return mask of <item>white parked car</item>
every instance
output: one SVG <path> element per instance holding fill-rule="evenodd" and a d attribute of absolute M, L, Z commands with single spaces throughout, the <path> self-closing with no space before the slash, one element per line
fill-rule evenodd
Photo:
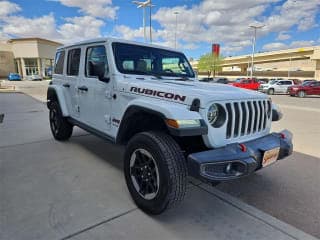
<path fill-rule="evenodd" d="M 276 93 L 287 93 L 288 91 L 288 87 L 295 85 L 293 80 L 270 80 L 269 82 L 265 84 L 261 84 L 259 88 L 259 91 L 272 95 Z"/>
<path fill-rule="evenodd" d="M 126 145 L 124 157 L 124 173 L 129 191 L 137 206 L 150 214 L 159 214 L 184 199 L 187 183 L 187 175 L 212 183 L 243 177 L 286 157 L 292 153 L 292 138 L 290 132 L 270 133 L 271 122 L 281 119 L 281 112 L 265 94 L 221 84 L 199 82 L 185 55 L 177 50 L 153 45 L 108 38 L 103 38 L 60 47 L 56 54 L 53 79 L 48 88 L 47 96 L 51 131 L 56 140 L 63 141 L 71 137 L 74 125 L 114 143 Z"/>
<path fill-rule="evenodd" d="M 25 80 L 34 81 L 38 81 L 36 80 L 41 81 L 42 81 L 42 77 L 40 75 L 36 74 L 37 75 L 29 75 L 25 76 Z"/>

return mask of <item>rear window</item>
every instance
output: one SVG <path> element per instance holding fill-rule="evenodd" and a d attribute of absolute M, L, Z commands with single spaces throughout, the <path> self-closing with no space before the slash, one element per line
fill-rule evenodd
<path fill-rule="evenodd" d="M 79 73 L 80 57 L 81 53 L 81 49 L 79 48 L 75 49 L 69 50 L 68 54 L 67 71 L 67 75 L 73 76 L 77 76 Z"/>
<path fill-rule="evenodd" d="M 54 67 L 54 73 L 57 74 L 63 74 L 64 59 L 65 55 L 65 51 L 60 51 L 56 53 Z"/>

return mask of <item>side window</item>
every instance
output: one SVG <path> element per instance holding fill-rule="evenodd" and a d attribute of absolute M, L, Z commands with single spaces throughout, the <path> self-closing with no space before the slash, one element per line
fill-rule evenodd
<path fill-rule="evenodd" d="M 102 78 L 106 75 L 107 75 L 109 71 L 106 53 L 106 50 L 104 46 L 96 46 L 92 47 L 88 47 L 86 53 L 86 68 L 85 75 L 88 77 L 95 77 Z"/>
<path fill-rule="evenodd" d="M 67 71 L 67 75 L 73 76 L 77 76 L 79 73 L 79 65 L 80 63 L 81 49 L 79 48 L 75 49 L 73 49 L 68 51 Z"/>
<path fill-rule="evenodd" d="M 64 59 L 65 55 L 65 51 L 60 51 L 56 53 L 54 67 L 54 73 L 57 74 L 63 74 Z"/>

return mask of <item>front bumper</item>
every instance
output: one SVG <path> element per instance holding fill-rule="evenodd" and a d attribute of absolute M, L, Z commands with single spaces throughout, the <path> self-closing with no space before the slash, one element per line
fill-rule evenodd
<path fill-rule="evenodd" d="M 255 171 L 262 168 L 262 160 L 265 152 L 272 149 L 279 148 L 278 160 L 282 159 L 292 154 L 293 149 L 292 138 L 292 134 L 287 129 L 279 133 L 272 133 L 260 138 L 240 144 L 238 143 L 231 144 L 221 148 L 190 154 L 188 157 L 188 169 L 189 175 L 204 181 L 214 182 L 217 181 L 222 181 L 234 179 L 249 175 Z"/>

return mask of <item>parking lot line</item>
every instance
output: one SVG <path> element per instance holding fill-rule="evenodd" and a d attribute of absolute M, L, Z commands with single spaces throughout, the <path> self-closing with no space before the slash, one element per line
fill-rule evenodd
<path fill-rule="evenodd" d="M 65 240 L 70 239 L 85 232 L 95 228 L 109 222 L 121 217 L 130 213 L 136 210 L 137 210 L 137 208 L 133 208 L 129 210 L 119 214 L 115 216 L 105 220 L 99 222 L 90 226 L 80 230 L 76 232 L 62 238 L 61 240 Z"/>

